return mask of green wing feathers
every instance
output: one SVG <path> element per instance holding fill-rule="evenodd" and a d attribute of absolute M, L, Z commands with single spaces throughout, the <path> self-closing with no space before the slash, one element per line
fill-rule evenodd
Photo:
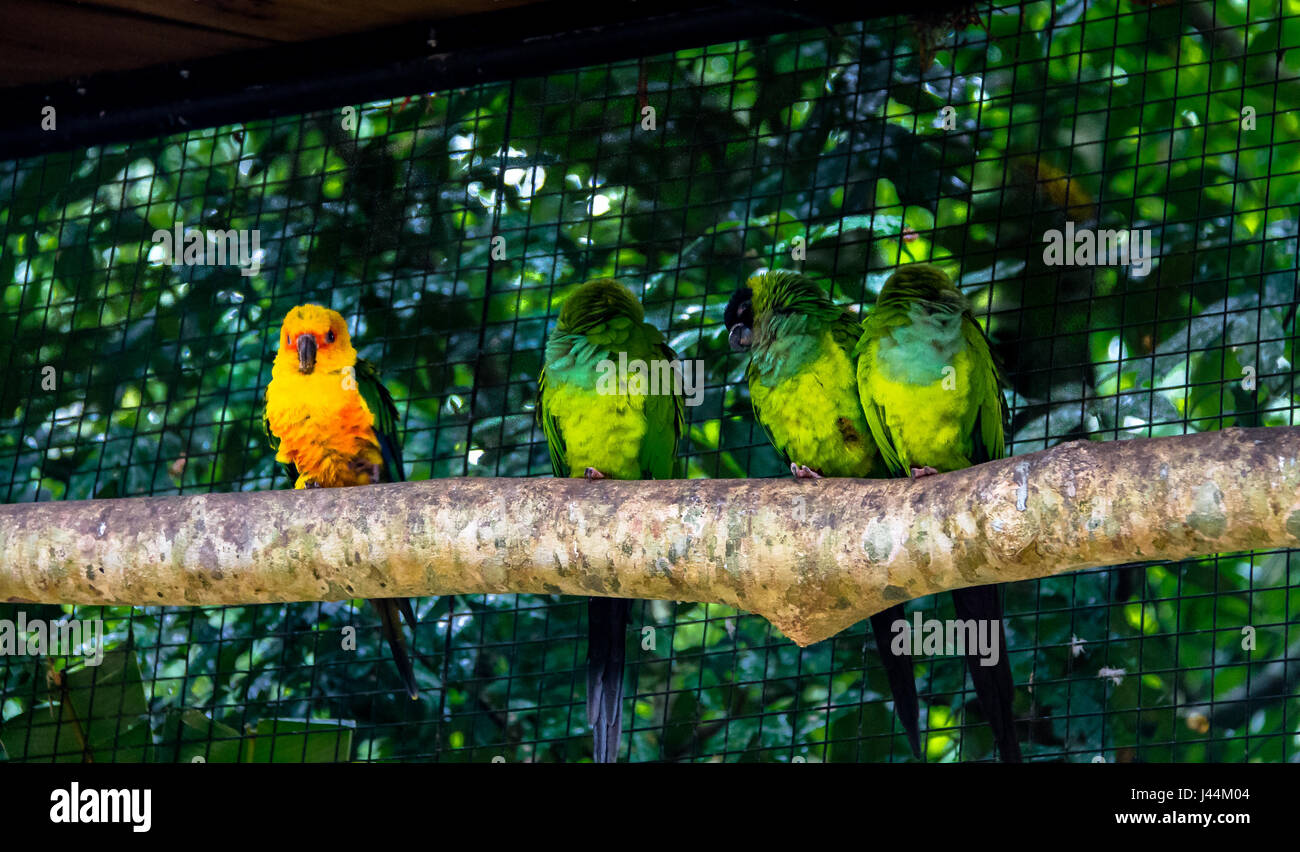
<path fill-rule="evenodd" d="M 401 445 L 398 439 L 398 416 L 394 399 L 381 380 L 377 369 L 368 361 L 358 358 L 355 369 L 357 388 L 374 418 L 374 428 L 381 450 L 384 466 L 382 482 L 399 482 L 405 480 Z"/>
<path fill-rule="evenodd" d="M 547 443 L 548 454 L 552 467 L 553 475 L 558 478 L 567 478 L 569 474 L 567 455 L 562 435 L 555 417 L 548 409 L 547 398 L 548 380 L 547 369 L 544 365 L 540 371 L 537 401 L 535 408 L 535 418 L 542 429 Z"/>
<path fill-rule="evenodd" d="M 670 395 L 659 394 L 646 399 L 646 417 L 649 427 L 642 449 L 642 466 L 647 478 L 659 479 L 676 478 L 680 472 L 677 451 L 686 423 L 685 398 L 683 394 L 674 393 Z M 661 338 L 658 347 L 658 358 L 671 362 L 678 361 L 675 353 Z M 658 329 L 649 328 L 658 336 Z"/>
<path fill-rule="evenodd" d="M 976 362 L 987 368 L 977 374 L 977 397 L 980 401 L 975 423 L 972 428 L 972 445 L 971 461 L 976 464 L 1005 457 L 1006 451 L 1004 430 L 1009 414 L 1002 388 L 1002 381 L 986 335 L 972 315 L 968 311 L 965 316 L 964 334 Z"/>

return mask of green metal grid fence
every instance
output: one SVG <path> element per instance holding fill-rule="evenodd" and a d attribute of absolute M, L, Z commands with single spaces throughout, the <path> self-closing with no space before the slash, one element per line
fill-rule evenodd
<path fill-rule="evenodd" d="M 847 304 L 863 306 L 899 262 L 935 258 L 956 270 L 1007 367 L 1015 454 L 1074 439 L 1119 440 L 1248 425 L 1294 425 L 1300 150 L 1300 5 L 1296 4 L 1072 2 L 996 6 L 958 32 L 901 19 L 867 21 L 364 105 L 0 163 L 0 500 L 18 502 L 286 488 L 261 432 L 260 407 L 281 316 L 294 303 L 326 303 L 347 316 L 360 354 L 376 363 L 398 402 L 408 478 L 550 475 L 532 408 L 543 342 L 565 287 L 594 276 L 615 276 L 634 288 L 680 355 L 704 360 L 709 378 L 680 450 L 692 478 L 784 475 L 752 418 L 740 358 L 728 352 L 721 308 L 743 277 L 762 267 L 803 268 Z M 356 602 L 189 608 L 0 605 L 0 619 L 102 619 L 110 652 L 98 669 L 31 655 L 0 655 L 0 760 L 577 760 L 590 755 L 584 703 L 585 606 L 561 596 L 483 595 L 420 600 L 415 649 L 423 700 L 405 699 L 371 615 Z M 1079 761 L 1299 761 L 1300 590 L 1290 551 L 1072 573 L 1006 587 L 1006 626 L 1027 759 Z M 864 624 L 802 651 L 759 618 L 716 605 L 644 602 L 632 610 L 624 760 L 911 760 Z M 993 754 L 958 657 L 919 661 L 926 760 L 980 760 Z M 1043 233 L 1068 226 L 1148 231 L 1155 255 L 1149 273 L 1123 266 L 1045 266 Z M 258 232 L 260 269 L 167 263 L 152 234 L 174 227 Z M 930 616 L 951 611 L 946 596 L 910 604 Z M 342 649 L 339 629 L 355 624 L 361 647 Z M 1257 631 L 1254 651 L 1241 648 L 1246 626 Z"/>

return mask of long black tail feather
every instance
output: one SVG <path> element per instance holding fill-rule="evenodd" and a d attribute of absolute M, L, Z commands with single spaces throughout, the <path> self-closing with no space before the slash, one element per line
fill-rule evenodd
<path fill-rule="evenodd" d="M 600 764 L 617 762 L 620 745 L 623 702 L 623 677 L 626 648 L 627 627 L 632 601 L 625 599 L 591 597 L 588 602 L 587 709 L 588 720 L 593 734 L 593 759 Z"/>
<path fill-rule="evenodd" d="M 370 601 L 380 616 L 384 637 L 389 645 L 408 696 L 413 700 L 417 700 L 419 696 L 412 664 L 401 626 L 401 618 L 405 618 L 409 626 L 414 630 L 416 623 L 415 616 L 410 601 L 404 598 L 370 599 Z"/>
<path fill-rule="evenodd" d="M 957 618 L 965 620 L 973 619 L 995 621 L 998 626 L 998 663 L 990 666 L 982 665 L 977 649 L 968 649 L 967 664 L 981 711 L 992 729 L 1003 762 L 1022 762 L 1022 756 L 1017 735 L 1013 706 L 1013 681 L 1007 651 L 1005 632 L 1002 626 L 1002 615 L 999 586 L 994 585 L 956 589 L 952 592 Z"/>
<path fill-rule="evenodd" d="M 891 625 L 896 621 L 905 618 L 903 605 L 898 604 L 870 617 L 871 628 L 893 695 L 895 711 L 906 732 L 909 744 L 915 757 L 921 758 L 919 732 L 919 701 L 910 654 L 896 655 L 890 648 L 892 637 Z"/>

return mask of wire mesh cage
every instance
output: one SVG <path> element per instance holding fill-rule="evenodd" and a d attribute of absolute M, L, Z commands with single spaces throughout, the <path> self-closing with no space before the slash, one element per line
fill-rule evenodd
<path fill-rule="evenodd" d="M 544 340 L 569 286 L 599 276 L 629 284 L 680 356 L 703 362 L 707 377 L 679 448 L 690 477 L 789 476 L 752 417 L 741 356 L 729 352 L 722 306 L 748 275 L 761 268 L 800 269 L 861 312 L 899 264 L 930 259 L 955 273 L 1006 368 L 1010 453 L 1028 453 L 1068 440 L 1105 441 L 1297 422 L 1296 346 L 1300 9 L 1295 4 L 1094 2 L 1004 4 L 961 15 L 848 23 L 373 103 L 0 163 L 0 354 L 0 494 L 7 503 L 290 488 L 262 434 L 261 407 L 282 316 L 307 301 L 337 309 L 397 400 L 406 478 L 552 475 L 534 405 Z M 584 711 L 585 608 L 579 598 L 514 594 L 421 599 L 413 645 L 422 700 L 405 699 L 374 620 L 359 601 L 195 608 L 0 605 L 0 619 L 103 623 L 103 662 L 10 652 L 0 656 L 0 756 L 7 761 L 579 761 L 592 754 Z M 1086 571 L 1005 586 L 1006 630 L 1026 759 L 1078 761 L 1299 761 L 1300 595 L 1290 550 Z M 717 605 L 648 601 L 633 607 L 622 758 L 631 761 L 912 761 L 864 623 L 802 650 L 758 617 Z M 918 659 L 925 761 L 990 760 L 994 747 L 956 656 Z M 1050 259 L 1050 234 L 1113 231 L 1113 257 Z M 198 262 L 168 255 L 157 232 L 204 234 Z M 249 239 L 242 259 L 213 262 L 211 250 L 227 231 Z M 928 618 L 952 614 L 946 595 L 908 604 Z"/>

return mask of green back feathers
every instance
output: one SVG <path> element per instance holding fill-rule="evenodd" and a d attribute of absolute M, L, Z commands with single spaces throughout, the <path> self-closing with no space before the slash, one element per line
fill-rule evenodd
<path fill-rule="evenodd" d="M 917 263 L 898 268 L 887 280 L 877 299 L 877 307 L 887 307 L 898 304 L 907 305 L 920 302 L 959 311 L 969 311 L 969 306 L 964 296 L 943 270 L 931 264 Z"/>
<path fill-rule="evenodd" d="M 834 303 L 819 284 L 811 278 L 789 271 L 775 270 L 753 276 L 746 282 L 751 291 L 754 316 L 754 339 L 749 370 L 766 382 L 773 382 L 792 375 L 818 356 L 819 339 L 828 331 L 835 343 L 850 354 L 860 335 L 859 320 L 854 313 Z"/>
<path fill-rule="evenodd" d="M 602 325 L 610 324 L 613 328 L 627 328 L 636 323 L 644 323 L 644 308 L 628 289 L 614 279 L 594 279 L 580 286 L 567 297 L 561 309 L 555 331 L 560 334 L 582 333 L 600 337 Z M 650 326 L 650 330 L 658 334 L 657 330 Z"/>
<path fill-rule="evenodd" d="M 907 476 L 910 467 L 933 466 L 940 470 L 952 470 L 1004 456 L 1006 410 L 998 371 L 987 339 L 963 295 L 943 271 L 926 263 L 902 267 L 889 278 L 863 325 L 863 333 L 857 346 L 859 391 L 870 429 L 886 465 L 895 476 Z"/>
<path fill-rule="evenodd" d="M 898 269 L 886 282 L 871 312 L 863 323 L 863 331 L 854 352 L 861 356 L 870 342 L 879 341 L 879 353 L 871 367 L 883 370 L 893 378 L 912 384 L 929 384 L 943 378 L 945 367 L 951 367 L 956 353 L 965 346 L 963 327 L 966 322 L 973 322 L 966 299 L 941 269 L 927 264 L 915 264 Z"/>
<path fill-rule="evenodd" d="M 793 312 L 833 321 L 843 310 L 832 301 L 821 286 L 811 278 L 795 272 L 784 270 L 772 270 L 751 276 L 746 283 L 752 292 L 753 309 L 756 317 L 772 312 Z"/>
<path fill-rule="evenodd" d="M 602 376 L 613 364 L 639 362 L 652 366 L 677 360 L 658 329 L 644 321 L 644 308 L 626 288 L 612 279 L 597 279 L 581 285 L 567 297 L 545 349 L 544 363 L 539 379 L 537 418 L 546 436 L 549 456 L 556 477 L 581 476 L 588 465 L 613 478 L 672 478 L 676 473 L 676 449 L 685 424 L 684 398 L 671 387 L 643 395 L 603 392 Z"/>

